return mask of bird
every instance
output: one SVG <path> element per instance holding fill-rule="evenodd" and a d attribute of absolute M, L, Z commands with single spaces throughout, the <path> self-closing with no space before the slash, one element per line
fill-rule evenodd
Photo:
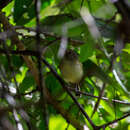
<path fill-rule="evenodd" d="M 61 74 L 64 80 L 68 83 L 74 84 L 73 87 L 74 85 L 76 90 L 80 90 L 79 84 L 83 76 L 83 66 L 78 57 L 78 54 L 73 50 L 69 49 L 67 50 L 66 50 L 65 54 L 61 60 L 59 67 L 59 68 L 61 72 Z M 76 94 L 76 96 L 80 96 L 80 94 Z"/>

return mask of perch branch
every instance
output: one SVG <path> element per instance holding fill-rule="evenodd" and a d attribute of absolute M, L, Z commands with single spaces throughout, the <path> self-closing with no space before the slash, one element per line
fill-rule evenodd
<path fill-rule="evenodd" d="M 50 69 L 54 76 L 55 76 L 62 86 L 73 100 L 78 107 L 82 113 L 86 118 L 92 126 L 94 128 L 98 127 L 96 126 L 95 125 L 92 121 L 88 115 L 84 110 L 82 106 L 79 104 L 77 100 L 72 94 L 69 90 L 64 81 L 57 73 L 50 65 L 45 59 L 42 59 L 43 63 Z"/>

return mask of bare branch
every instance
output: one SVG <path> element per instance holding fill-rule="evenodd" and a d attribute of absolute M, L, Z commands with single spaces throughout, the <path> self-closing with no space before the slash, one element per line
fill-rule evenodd
<path fill-rule="evenodd" d="M 84 92 L 73 89 L 75 88 L 69 87 L 68 87 L 70 91 L 74 91 L 75 92 L 83 95 L 92 97 L 93 98 L 100 98 L 97 96 L 95 96 L 89 93 Z M 126 105 L 130 105 L 130 102 L 123 101 L 114 99 L 109 99 L 105 97 L 101 97 L 102 100 L 109 101 L 111 100 L 113 102 Z"/>
<path fill-rule="evenodd" d="M 100 93 L 97 101 L 94 107 L 91 117 L 93 117 L 93 116 L 97 109 L 99 105 L 101 99 L 104 93 L 105 87 L 105 83 L 103 83 L 103 86 Z"/>

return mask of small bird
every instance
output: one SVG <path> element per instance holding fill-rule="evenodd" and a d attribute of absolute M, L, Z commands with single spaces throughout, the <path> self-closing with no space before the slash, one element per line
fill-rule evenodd
<path fill-rule="evenodd" d="M 73 50 L 67 50 L 65 53 L 64 57 L 62 59 L 59 67 L 64 80 L 68 83 L 70 83 L 75 84 L 76 90 L 79 90 L 79 83 L 81 80 L 83 76 L 83 66 L 81 62 L 80 62 L 78 58 L 78 54 Z M 80 94 L 75 94 L 78 95 Z"/>

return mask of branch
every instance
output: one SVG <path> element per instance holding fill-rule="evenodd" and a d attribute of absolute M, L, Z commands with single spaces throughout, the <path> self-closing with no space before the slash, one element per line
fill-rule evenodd
<path fill-rule="evenodd" d="M 48 119 L 47 106 L 45 94 L 45 82 L 43 78 L 42 71 L 41 58 L 40 43 L 40 35 L 39 31 L 40 25 L 40 18 L 39 16 L 40 12 L 40 8 L 41 4 L 40 0 L 35 0 L 34 4 L 35 6 L 36 23 L 36 49 L 38 53 L 37 59 L 38 65 L 38 73 L 39 81 L 39 85 L 41 96 L 42 104 L 41 102 L 43 109 L 43 117 L 45 120 L 44 124 L 45 126 L 45 130 L 49 130 L 48 125 L 48 121 L 49 123 Z"/>
<path fill-rule="evenodd" d="M 78 107 L 82 113 L 86 118 L 92 126 L 93 128 L 97 128 L 97 126 L 95 126 L 95 125 L 90 118 L 87 113 L 86 113 L 81 105 L 82 104 L 79 104 L 77 100 L 72 94 L 69 90 L 64 81 L 57 73 L 45 59 L 42 59 L 43 62 L 50 70 L 60 83 L 61 85 L 66 91 L 73 100 Z"/>
<path fill-rule="evenodd" d="M 81 95 L 89 96 L 93 98 L 99 98 L 99 96 L 95 96 L 89 93 L 84 92 L 77 90 L 73 89 L 75 88 L 69 87 L 68 87 L 70 91 L 74 91 L 76 93 L 83 94 Z M 109 99 L 105 97 L 101 97 L 102 100 L 109 101 L 111 100 L 113 102 L 120 103 L 121 104 L 130 105 L 130 102 L 123 101 L 114 99 Z"/>
<path fill-rule="evenodd" d="M 15 50 L 9 50 L 8 54 L 14 54 L 19 55 L 23 56 L 21 55 L 30 56 L 37 56 L 38 55 L 37 51 L 27 50 L 19 50 L 13 51 Z M 0 53 L 2 54 L 6 54 L 6 50 L 5 49 L 1 49 L 0 47 Z"/>
<path fill-rule="evenodd" d="M 101 99 L 104 93 L 105 88 L 105 84 L 104 82 L 101 90 L 97 101 L 94 107 L 91 117 L 93 117 L 93 116 L 97 109 L 99 105 Z"/>
<path fill-rule="evenodd" d="M 47 30 L 42 29 L 42 27 L 39 28 L 39 33 L 44 34 L 46 36 L 50 36 L 56 38 L 58 40 L 59 39 L 60 41 L 61 37 L 62 36 L 57 36 L 54 34 L 50 32 L 45 31 Z M 70 38 L 68 38 L 68 40 L 71 44 L 71 45 L 75 46 L 79 46 L 84 44 L 84 42 L 79 40 L 75 40 Z M 36 32 L 36 29 L 22 26 L 15 26 L 14 28 L 15 30 L 22 29 L 26 30 L 30 32 L 31 31 Z"/>
<path fill-rule="evenodd" d="M 105 128 L 110 125 L 119 121 L 129 116 L 130 116 L 130 113 L 125 114 L 127 115 L 122 116 L 122 117 L 112 121 L 103 125 L 99 126 L 99 128 Z"/>
<path fill-rule="evenodd" d="M 130 10 L 129 5 L 128 5 L 122 0 L 117 0 L 115 3 L 114 0 L 111 0 L 114 4 L 118 11 L 122 16 L 124 18 L 130 18 Z"/>

